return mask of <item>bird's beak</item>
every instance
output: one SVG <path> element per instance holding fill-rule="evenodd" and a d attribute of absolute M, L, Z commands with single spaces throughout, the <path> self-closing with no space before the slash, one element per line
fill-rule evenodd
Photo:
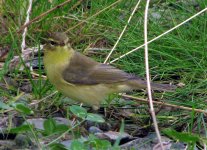
<path fill-rule="evenodd" d="M 50 44 L 44 44 L 43 47 L 43 52 L 45 52 L 50 49 L 51 49 L 51 48 Z"/>
<path fill-rule="evenodd" d="M 43 46 L 43 52 L 48 51 L 46 50 L 50 48 L 49 40 L 46 38 L 41 37 Z"/>

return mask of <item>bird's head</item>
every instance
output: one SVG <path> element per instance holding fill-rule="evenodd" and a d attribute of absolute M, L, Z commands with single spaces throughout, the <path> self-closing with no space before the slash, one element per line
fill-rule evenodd
<path fill-rule="evenodd" d="M 44 46 L 44 51 L 54 51 L 58 49 L 60 48 L 58 47 L 63 47 L 67 46 L 70 47 L 69 40 L 69 39 L 65 33 L 63 32 L 52 32 L 54 33 L 50 33 L 48 37 L 48 39 L 46 39 L 46 44 Z"/>

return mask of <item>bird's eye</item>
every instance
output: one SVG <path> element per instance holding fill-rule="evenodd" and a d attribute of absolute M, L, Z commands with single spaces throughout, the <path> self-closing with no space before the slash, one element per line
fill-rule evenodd
<path fill-rule="evenodd" d="M 56 45 L 57 44 L 53 41 L 50 41 L 51 46 L 52 45 Z"/>

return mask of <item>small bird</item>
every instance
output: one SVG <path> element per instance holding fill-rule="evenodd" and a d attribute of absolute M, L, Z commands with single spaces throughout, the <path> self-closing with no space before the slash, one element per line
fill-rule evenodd
<path fill-rule="evenodd" d="M 98 109 L 102 100 L 103 100 L 110 94 L 114 93 L 118 93 L 130 91 L 138 89 L 143 89 L 147 87 L 146 82 L 142 79 L 134 75 L 127 73 L 112 66 L 105 64 L 100 63 L 74 50 L 69 43 L 69 39 L 65 33 L 59 32 L 55 32 L 51 34 L 47 44 L 44 47 L 44 64 L 46 71 L 47 76 L 49 80 L 61 93 L 70 98 L 89 105 L 94 109 Z M 176 87 L 164 84 L 151 83 L 152 89 L 156 90 L 169 91 L 173 90 Z"/>

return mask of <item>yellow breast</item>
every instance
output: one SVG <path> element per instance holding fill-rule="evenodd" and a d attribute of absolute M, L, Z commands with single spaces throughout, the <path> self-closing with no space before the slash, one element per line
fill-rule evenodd
<path fill-rule="evenodd" d="M 44 55 L 44 65 L 46 70 L 47 76 L 50 81 L 51 82 L 56 85 L 57 84 L 62 80 L 62 72 L 69 63 L 70 57 L 72 57 L 73 53 L 73 51 L 69 51 L 67 47 L 63 47 L 57 46 L 55 50 L 46 50 L 45 54 Z"/>

